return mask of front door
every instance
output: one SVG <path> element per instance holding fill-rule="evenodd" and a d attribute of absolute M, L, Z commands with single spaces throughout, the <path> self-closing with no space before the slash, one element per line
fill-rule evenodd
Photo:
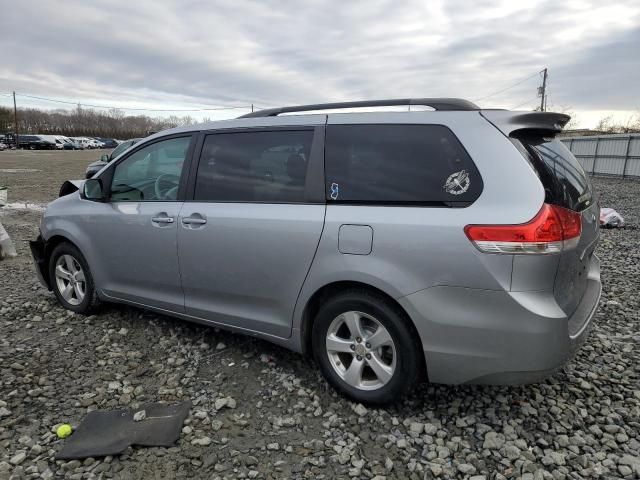
<path fill-rule="evenodd" d="M 178 216 L 182 203 L 178 198 L 180 180 L 183 173 L 183 166 L 191 140 L 191 135 L 167 139 L 141 146 L 115 165 L 115 170 L 103 176 L 111 179 L 109 202 L 96 205 L 92 210 L 91 221 L 87 223 L 90 237 L 98 252 L 92 266 L 98 287 L 106 296 L 179 312 L 184 312 L 184 297 L 181 287 L 177 250 L 177 234 Z"/>
<path fill-rule="evenodd" d="M 313 148 L 314 129 L 256 131 L 211 134 L 205 137 L 197 171 L 193 201 L 185 202 L 180 214 L 178 232 L 180 264 L 187 314 L 244 329 L 258 331 L 280 337 L 290 336 L 293 311 L 299 293 L 314 257 L 324 223 L 325 205 L 318 197 L 312 198 L 311 157 L 322 163 L 322 136 L 316 135 L 317 142 Z M 317 177 L 318 184 L 322 190 L 322 179 Z"/>

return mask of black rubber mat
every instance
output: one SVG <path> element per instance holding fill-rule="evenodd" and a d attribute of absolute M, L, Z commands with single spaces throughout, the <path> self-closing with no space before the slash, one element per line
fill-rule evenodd
<path fill-rule="evenodd" d="M 143 405 L 137 410 L 92 411 L 88 414 L 71 436 L 67 438 L 61 451 L 56 455 L 57 459 L 65 460 L 114 455 L 121 453 L 131 445 L 148 446 L 173 446 L 178 439 L 183 425 L 192 403 L 188 401 L 175 405 L 169 405 L 157 403 Z M 139 421 L 134 421 L 134 413 L 144 410 L 146 414 L 146 419 Z"/>

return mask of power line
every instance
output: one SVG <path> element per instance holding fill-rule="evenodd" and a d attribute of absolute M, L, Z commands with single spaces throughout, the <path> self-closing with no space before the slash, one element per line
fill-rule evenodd
<path fill-rule="evenodd" d="M 530 103 L 537 100 L 538 97 L 534 97 L 536 98 L 530 99 L 519 104 L 515 106 L 510 108 L 509 110 L 513 110 L 517 108 Z"/>
<path fill-rule="evenodd" d="M 97 105 L 79 102 L 74 102 L 55 99 L 19 93 L 16 93 L 17 96 L 64 104 L 75 105 L 81 105 L 94 108 L 113 109 L 119 110 L 136 111 L 159 112 L 188 112 L 211 111 L 241 109 L 250 109 L 252 105 L 246 105 L 218 107 L 213 107 L 194 109 L 160 109 L 119 107 L 113 106 Z"/>
<path fill-rule="evenodd" d="M 474 100 L 472 101 L 477 102 L 486 99 L 493 96 L 504 92 L 521 84 L 534 77 L 539 75 L 542 72 L 536 72 L 536 73 L 525 78 L 509 86 L 485 96 Z"/>

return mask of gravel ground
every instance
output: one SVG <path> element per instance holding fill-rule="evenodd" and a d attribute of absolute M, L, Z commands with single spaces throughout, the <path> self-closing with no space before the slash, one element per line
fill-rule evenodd
<path fill-rule="evenodd" d="M 640 363 L 639 334 L 640 229 L 640 181 L 593 179 L 604 205 L 621 211 L 631 228 L 603 231 L 598 253 L 602 261 L 603 295 L 592 335 L 573 361 L 561 372 L 541 384 L 515 387 L 496 387 L 421 385 L 404 403 L 383 409 L 364 408 L 335 395 L 308 360 L 266 342 L 183 322 L 129 307 L 107 306 L 95 317 L 76 316 L 62 309 L 37 282 L 29 260 L 27 241 L 36 235 L 39 212 L 0 209 L 0 219 L 16 244 L 20 256 L 0 264 L 0 478 L 377 478 L 460 478 L 485 479 L 640 478 Z M 175 448 L 130 448 L 121 456 L 65 462 L 53 460 L 62 443 L 52 432 L 62 421 L 77 425 L 89 410 L 131 407 L 150 401 L 171 402 L 190 399 L 194 405 Z M 0 158 L 0 184 L 9 184 L 11 201 L 49 201 L 64 178 L 79 178 L 86 165 L 97 153 L 69 152 L 63 162 L 54 155 L 17 158 L 6 152 Z M 18 168 L 10 162 L 43 172 L 2 174 L 2 168 Z"/>

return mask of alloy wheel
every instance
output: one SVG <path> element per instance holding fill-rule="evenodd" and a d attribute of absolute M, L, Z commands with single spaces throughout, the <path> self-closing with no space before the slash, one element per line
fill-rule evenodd
<path fill-rule="evenodd" d="M 66 254 L 60 256 L 56 262 L 55 271 L 55 275 L 56 285 L 61 296 L 70 304 L 76 306 L 82 303 L 86 294 L 86 281 L 84 272 L 81 265 L 72 255 Z"/>
<path fill-rule="evenodd" d="M 326 341 L 326 349 L 331 365 L 340 378 L 352 387 L 362 390 L 376 390 L 387 384 L 392 378 L 395 372 L 397 356 L 395 344 L 388 330 L 374 317 L 366 313 L 355 311 L 349 311 L 341 314 L 334 319 L 327 330 Z"/>

